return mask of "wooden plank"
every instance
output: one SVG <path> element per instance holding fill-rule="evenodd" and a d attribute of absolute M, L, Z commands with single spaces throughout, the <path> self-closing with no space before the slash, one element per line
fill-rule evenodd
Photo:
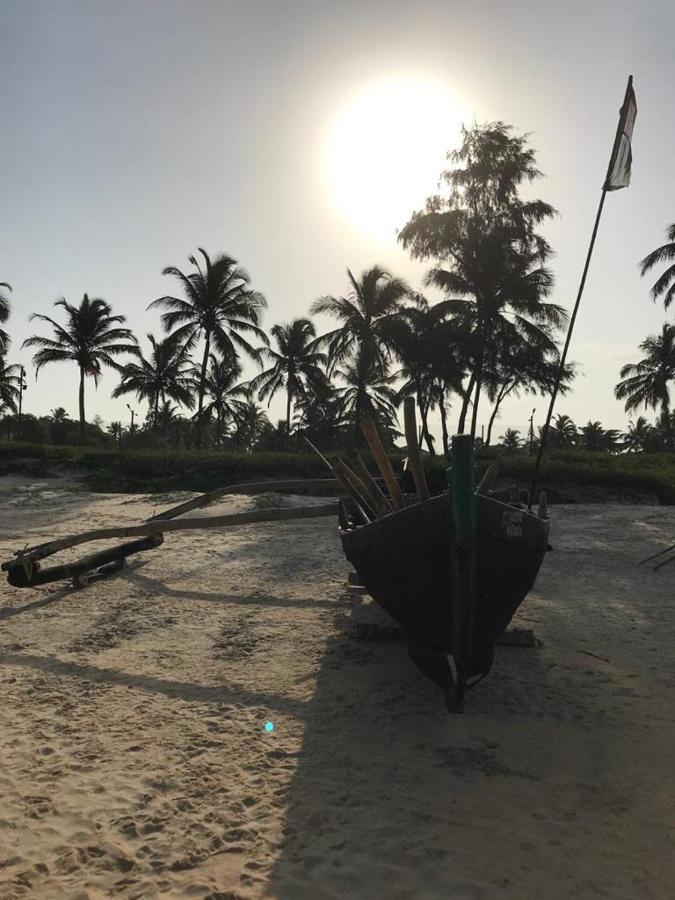
<path fill-rule="evenodd" d="M 360 419 L 360 427 L 389 492 L 394 509 L 398 511 L 404 507 L 404 499 L 397 479 L 385 450 L 374 422 L 368 418 Z"/>
<path fill-rule="evenodd" d="M 429 499 L 429 492 L 420 453 L 417 434 L 416 414 L 414 397 L 407 397 L 404 401 L 404 427 L 409 467 L 412 473 L 418 497 L 422 501 Z"/>

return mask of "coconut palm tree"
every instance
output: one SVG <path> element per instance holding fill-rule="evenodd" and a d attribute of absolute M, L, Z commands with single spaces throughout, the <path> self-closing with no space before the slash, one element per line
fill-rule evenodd
<path fill-rule="evenodd" d="M 220 448 L 225 423 L 237 422 L 238 418 L 246 415 L 250 393 L 250 386 L 239 381 L 243 370 L 234 356 L 222 359 L 211 353 L 205 381 L 205 395 L 207 402 L 203 410 L 204 420 L 210 419 L 215 413 L 216 421 L 216 430 L 215 439 L 216 447 Z"/>
<path fill-rule="evenodd" d="M 665 323 L 660 334 L 647 337 L 638 347 L 645 354 L 639 362 L 623 366 L 620 372 L 621 381 L 616 385 L 615 392 L 616 397 L 625 401 L 626 412 L 633 412 L 641 407 L 659 409 L 668 447 L 671 451 L 675 449 L 670 409 L 670 384 L 675 378 L 675 326 Z"/>
<path fill-rule="evenodd" d="M 376 265 L 362 273 L 358 280 L 348 268 L 347 274 L 352 289 L 346 297 L 326 296 L 315 301 L 311 307 L 312 314 L 325 314 L 338 321 L 340 325 L 317 340 L 317 346 L 326 347 L 330 374 L 339 366 L 347 364 L 350 377 L 358 377 L 362 380 L 353 385 L 355 392 L 352 399 L 356 432 L 359 440 L 358 419 L 367 414 L 371 407 L 367 399 L 368 384 L 365 378 L 387 379 L 387 370 L 390 356 L 384 332 L 386 323 L 399 307 L 403 299 L 410 294 L 410 290 L 404 281 L 394 277 L 381 266 Z"/>
<path fill-rule="evenodd" d="M 79 414 L 80 440 L 84 443 L 85 427 L 85 380 L 87 376 L 92 376 L 96 385 L 104 365 L 120 371 L 120 365 L 115 358 L 124 354 L 137 354 L 136 338 L 128 328 L 119 327 L 125 320 L 124 315 L 112 315 L 111 306 L 101 298 L 91 298 L 85 293 L 79 306 L 71 305 L 63 298 L 55 302 L 55 306 L 64 308 L 67 322 L 63 326 L 50 317 L 42 314 L 34 314 L 29 318 L 43 321 L 52 326 L 54 337 L 50 338 L 35 335 L 25 340 L 22 346 L 39 348 L 33 357 L 37 377 L 40 370 L 45 364 L 75 361 L 80 371 L 79 394 Z"/>
<path fill-rule="evenodd" d="M 13 413 L 17 413 L 18 409 L 18 402 L 20 391 L 20 386 L 22 377 L 21 366 L 17 364 L 6 365 L 3 358 L 0 355 L 0 409 L 8 408 Z"/>
<path fill-rule="evenodd" d="M 570 417 L 564 414 L 558 414 L 555 418 L 553 427 L 555 436 L 555 444 L 558 448 L 573 447 L 577 440 L 577 429 L 575 424 Z"/>
<path fill-rule="evenodd" d="M 503 447 L 508 451 L 512 451 L 518 449 L 522 443 L 519 431 L 514 429 L 508 429 L 499 439 Z"/>
<path fill-rule="evenodd" d="M 286 388 L 286 433 L 290 439 L 292 405 L 306 394 L 308 383 L 321 381 L 325 377 L 321 367 L 326 363 L 326 355 L 316 350 L 316 334 L 314 324 L 308 318 L 299 318 L 286 325 L 276 325 L 272 327 L 271 333 L 276 342 L 278 350 L 263 346 L 258 352 L 260 362 L 268 361 L 273 364 L 252 380 L 250 385 L 259 392 L 259 399 L 271 401 L 278 390 Z"/>
<path fill-rule="evenodd" d="M 422 436 L 426 442 L 430 454 L 434 455 L 433 441 L 429 431 L 428 416 L 433 404 L 437 403 L 445 414 L 444 393 L 451 386 L 460 390 L 463 369 L 455 352 L 456 344 L 453 339 L 453 323 L 447 320 L 448 304 L 442 302 L 431 307 L 423 296 L 415 294 L 414 305 L 401 308 L 383 323 L 382 332 L 387 344 L 401 364 L 400 370 L 394 376 L 405 380 L 399 391 L 399 400 L 415 393 L 420 414 Z"/>
<path fill-rule="evenodd" d="M 618 439 L 618 433 L 615 429 L 606 431 L 599 421 L 589 421 L 581 428 L 580 437 L 580 444 L 585 450 L 597 451 L 617 449 L 615 445 Z"/>
<path fill-rule="evenodd" d="M 377 363 L 372 361 L 367 362 L 360 355 L 355 361 L 346 365 L 336 373 L 345 384 L 337 387 L 337 393 L 340 398 L 343 416 L 358 430 L 361 418 L 368 417 L 373 419 L 379 427 L 381 434 L 386 434 L 391 444 L 395 432 L 397 393 L 393 386 L 394 376 L 385 374 Z"/>
<path fill-rule="evenodd" d="M 192 377 L 188 352 L 185 346 L 178 341 L 174 334 L 159 341 L 151 334 L 147 334 L 151 347 L 151 352 L 148 359 L 138 352 L 138 361 L 129 362 L 121 368 L 121 383 L 112 391 L 112 397 L 117 398 L 133 392 L 139 401 L 148 401 L 153 430 L 156 430 L 160 402 L 165 403 L 170 399 L 191 409 L 195 406 L 193 393 L 195 382 Z"/>
<path fill-rule="evenodd" d="M 662 263 L 669 263 L 652 287 L 650 293 L 653 300 L 663 299 L 664 308 L 668 309 L 675 296 L 675 222 L 666 229 L 667 242 L 650 253 L 641 261 L 640 266 L 641 275 L 643 276 L 654 267 Z"/>
<path fill-rule="evenodd" d="M 269 420 L 265 412 L 256 401 L 254 392 L 249 390 L 241 408 L 236 414 L 234 440 L 236 448 L 250 453 L 255 447 L 257 441 L 269 426 Z"/>
<path fill-rule="evenodd" d="M 346 430 L 347 422 L 345 418 L 343 401 L 336 385 L 327 378 L 310 382 L 304 395 L 299 398 L 296 404 L 296 413 L 294 423 L 296 433 L 301 432 L 317 446 L 325 448 L 335 447 L 339 440 L 342 431 Z"/>
<path fill-rule="evenodd" d="M 557 351 L 552 352 L 548 338 L 543 345 L 535 340 L 526 341 L 516 335 L 504 336 L 495 334 L 487 353 L 483 375 L 487 396 L 494 405 L 489 419 L 486 440 L 486 445 L 490 445 L 493 426 L 501 405 L 508 396 L 518 397 L 523 393 L 547 395 L 553 390 L 559 371 L 559 359 Z M 573 363 L 566 363 L 559 385 L 559 393 L 562 397 L 569 392 L 575 373 Z"/>
<path fill-rule="evenodd" d="M 68 421 L 70 421 L 67 411 L 62 407 L 58 407 L 51 410 L 47 418 L 51 424 L 63 424 Z"/>
<path fill-rule="evenodd" d="M 655 430 L 647 421 L 646 417 L 640 416 L 634 422 L 630 420 L 628 429 L 623 435 L 623 443 L 626 450 L 633 452 L 643 452 L 654 442 Z"/>
<path fill-rule="evenodd" d="M 167 295 L 152 302 L 149 307 L 157 306 L 165 310 L 161 317 L 165 331 L 170 332 L 189 350 L 203 337 L 204 347 L 198 383 L 197 432 L 196 437 L 197 448 L 201 446 L 201 427 L 206 375 L 209 357 L 214 348 L 226 359 L 242 350 L 252 358 L 257 360 L 257 351 L 249 342 L 246 336 L 253 336 L 266 345 L 269 341 L 259 325 L 260 313 L 267 304 L 262 294 L 250 288 L 250 279 L 246 271 L 231 257 L 222 254 L 212 260 L 204 249 L 198 248 L 203 260 L 190 256 L 189 261 L 196 271 L 186 274 L 174 266 L 166 267 L 162 272 L 177 279 L 185 296 L 181 298 Z"/>
<path fill-rule="evenodd" d="M 5 322 L 9 319 L 10 307 L 9 300 L 4 296 L 2 289 L 12 292 L 12 286 L 8 283 L 0 282 L 0 324 Z M 10 341 L 8 333 L 0 327 L 0 357 L 5 355 L 8 350 Z"/>

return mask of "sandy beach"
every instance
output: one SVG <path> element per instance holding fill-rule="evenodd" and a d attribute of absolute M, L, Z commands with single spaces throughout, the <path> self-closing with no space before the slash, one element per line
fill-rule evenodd
<path fill-rule="evenodd" d="M 552 507 L 552 545 L 534 590 L 515 622 L 533 629 L 543 645 L 535 649 L 501 647 L 491 676 L 469 694 L 464 716 L 449 716 L 439 690 L 415 670 L 401 642 L 357 640 L 350 632 L 346 563 L 332 519 L 249 526 L 232 531 L 170 534 L 161 548 L 134 558 L 123 574 L 78 591 L 63 585 L 20 591 L 2 583 L 0 590 L 0 898 L 78 898 L 123 897 L 282 898 L 286 899 L 369 898 L 671 898 L 675 890 L 675 663 L 675 565 L 655 573 L 635 563 L 675 537 L 675 508 L 582 505 Z M 0 557 L 24 545 L 106 524 L 137 522 L 182 496 L 91 495 L 70 482 L 0 478 Z M 251 508 L 256 500 L 236 496 L 210 509 L 214 514 Z"/>

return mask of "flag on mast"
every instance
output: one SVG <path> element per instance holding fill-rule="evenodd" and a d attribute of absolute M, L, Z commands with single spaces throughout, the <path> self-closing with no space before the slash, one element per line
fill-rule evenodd
<path fill-rule="evenodd" d="M 603 190 L 612 191 L 627 187 L 630 183 L 632 157 L 631 142 L 634 125 L 637 113 L 637 107 L 635 95 L 633 88 L 633 79 L 630 75 L 624 100 L 620 113 L 619 123 L 606 178 Z"/>

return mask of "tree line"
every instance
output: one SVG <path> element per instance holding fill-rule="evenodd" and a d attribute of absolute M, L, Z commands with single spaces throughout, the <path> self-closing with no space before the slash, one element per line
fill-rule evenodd
<path fill-rule="evenodd" d="M 549 394 L 558 376 L 563 396 L 574 381 L 574 363 L 560 372 L 558 342 L 567 320 L 566 310 L 549 300 L 555 282 L 548 266 L 552 251 L 539 229 L 556 211 L 542 200 L 523 198 L 523 188 L 541 177 L 529 141 L 501 122 L 463 128 L 461 146 L 448 155 L 449 167 L 441 173 L 438 192 L 399 231 L 399 241 L 414 259 L 429 263 L 422 289 L 433 288 L 442 298 L 436 302 L 377 264 L 357 275 L 348 270 L 344 295 L 320 297 L 311 304 L 308 315 L 264 330 L 261 319 L 268 304 L 237 260 L 226 254 L 210 255 L 203 248 L 189 258 L 189 269 L 164 268 L 174 290 L 148 304 L 160 313 L 161 334 L 147 334 L 147 350 L 106 300 L 85 294 L 79 304 L 57 299 L 53 316 L 32 314 L 40 329 L 22 344 L 32 350 L 36 377 L 45 366 L 66 362 L 79 368 L 78 423 L 72 423 L 62 407 L 38 421 L 21 410 L 25 382 L 22 366 L 8 362 L 9 335 L 0 327 L 0 415 L 8 437 L 102 443 L 105 439 L 137 446 L 230 447 L 241 450 L 299 448 L 303 437 L 328 450 L 359 442 L 359 418 L 373 417 L 390 447 L 397 437 L 397 409 L 407 395 L 417 398 L 422 441 L 429 453 L 447 452 L 450 431 L 469 431 L 476 439 L 479 407 L 490 403 L 483 443 L 494 444 L 494 426 L 505 398 L 522 394 Z M 643 358 L 622 368 L 616 393 L 630 412 L 649 407 L 659 412 L 654 426 L 640 416 L 623 436 L 603 429 L 597 421 L 579 429 L 565 416 L 557 416 L 551 442 L 560 447 L 580 445 L 593 449 L 674 449 L 669 389 L 675 375 L 675 326 L 665 324 L 661 333 L 640 343 Z M 100 422 L 87 420 L 87 384 L 97 381 L 106 367 L 120 376 L 112 396 L 147 402 L 145 421 L 124 431 L 120 422 L 111 423 L 106 439 Z M 651 296 L 669 306 L 675 293 L 675 225 L 668 230 L 668 242 L 641 262 L 643 275 L 663 262 L 669 264 L 654 285 Z M 278 394 L 285 394 L 285 418 L 273 426 L 263 407 Z M 11 285 L 1 284 L 0 325 L 9 319 Z M 428 424 L 433 411 L 440 415 L 442 447 L 435 443 Z M 509 450 L 521 444 L 520 434 L 509 428 L 499 441 Z M 330 318 L 335 327 L 318 334 L 314 315 Z M 243 361 L 251 360 L 260 371 L 244 380 Z M 538 438 L 531 432 L 526 442 L 531 447 Z"/>

